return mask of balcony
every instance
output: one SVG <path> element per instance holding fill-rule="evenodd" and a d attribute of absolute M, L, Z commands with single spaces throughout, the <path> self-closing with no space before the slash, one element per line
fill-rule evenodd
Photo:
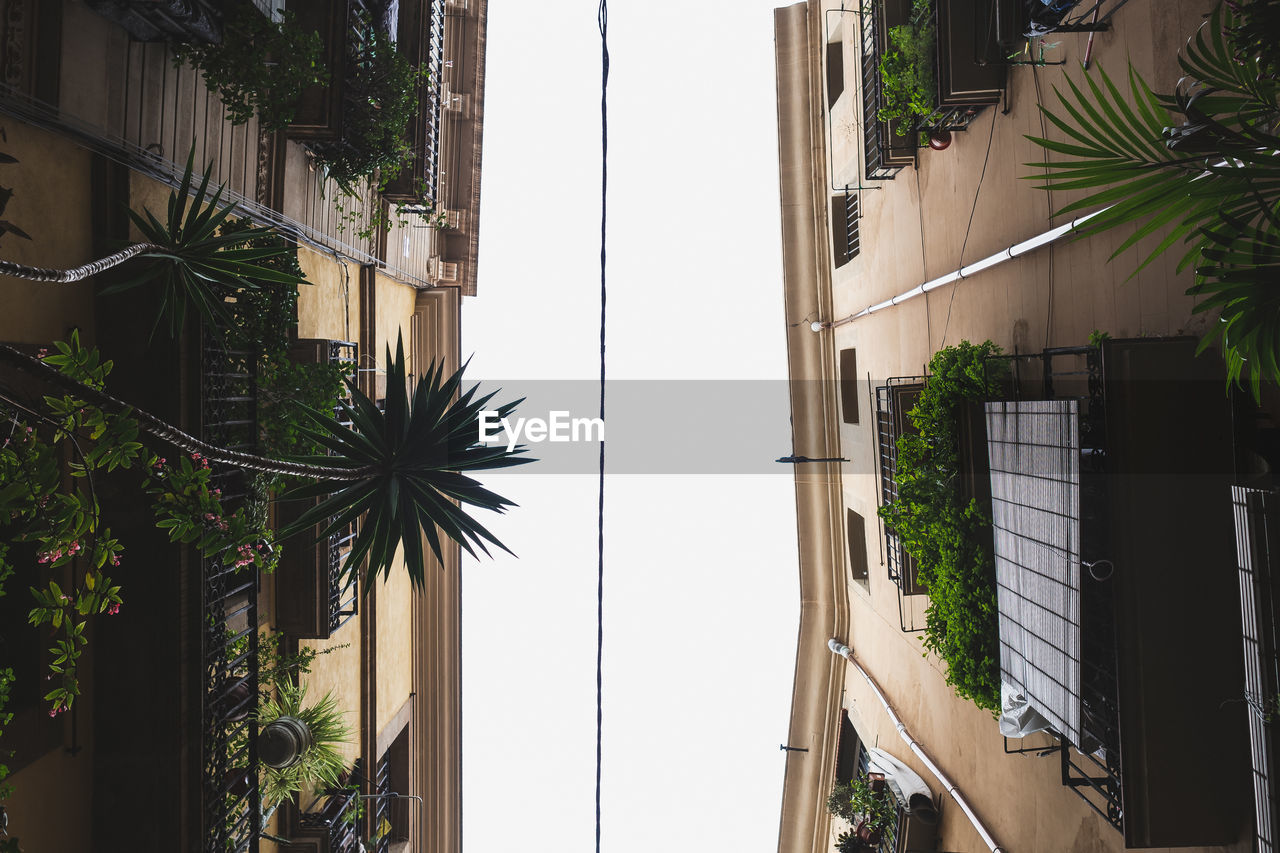
<path fill-rule="evenodd" d="M 347 787 L 326 792 L 317 797 L 297 816 L 296 827 L 290 834 L 290 848 L 315 853 L 358 853 L 362 850 L 361 827 L 364 809 L 360 793 L 363 765 L 362 759 L 357 759 L 347 780 Z"/>
<path fill-rule="evenodd" d="M 301 534 L 288 542 L 276 572 L 276 627 L 298 638 L 324 639 L 333 635 L 357 613 L 359 593 L 357 575 L 346 573 L 346 561 L 357 533 L 357 522 L 352 522 L 340 530 L 320 537 L 321 526 L 317 526 L 313 535 Z M 310 339 L 298 340 L 291 350 L 291 358 L 298 362 L 355 364 L 356 344 L 352 342 Z M 282 502 L 278 508 L 278 523 L 285 526 L 320 499 L 307 502 Z M 335 416 L 341 416 L 341 410 L 335 408 Z"/>
<path fill-rule="evenodd" d="M 1230 626 L 1240 624 L 1240 595 L 1228 551 L 1232 517 L 1224 499 L 1232 470 L 1230 405 L 1223 393 L 1221 366 L 1196 356 L 1194 339 L 1105 340 L 1100 348 L 1059 349 L 1010 358 L 1008 399 L 987 403 L 1002 679 L 1023 693 L 1060 739 L 1061 780 L 1123 834 L 1127 847 L 1227 844 L 1235 839 L 1246 799 L 1246 727 L 1239 696 L 1244 678 L 1239 640 Z"/>
<path fill-rule="evenodd" d="M 1013 16 L 1008 0 L 987 3 L 976 0 L 936 0 L 929 7 L 914 12 L 911 0 L 883 0 L 863 9 L 862 17 L 862 61 L 865 175 L 868 180 L 891 180 L 902 167 L 915 165 L 917 149 L 926 147 L 928 134 L 965 130 L 986 107 L 999 102 L 1005 86 L 1006 68 L 997 24 Z M 937 97 L 934 111 L 911 121 L 904 119 L 881 121 L 878 116 L 884 102 L 880 63 L 890 48 L 889 30 L 899 26 L 918 26 L 930 22 L 935 34 L 934 72 Z"/>
<path fill-rule="evenodd" d="M 200 598 L 203 687 L 201 692 L 203 848 L 207 853 L 244 853 L 258 850 L 258 833 L 261 822 L 256 750 L 257 724 L 252 715 L 259 689 L 257 674 L 259 579 L 255 572 L 230 566 L 218 559 L 208 558 L 199 561 L 201 575 Z M 257 444 L 256 363 L 252 353 L 225 348 L 218 333 L 205 329 L 200 336 L 200 438 L 212 444 L 249 452 Z M 219 467 L 212 481 L 222 490 L 224 506 L 232 510 L 244 501 L 247 491 L 242 471 Z"/>
<path fill-rule="evenodd" d="M 1233 486 L 1232 494 L 1236 531 L 1245 672 L 1244 693 L 1248 711 L 1252 787 L 1255 812 L 1255 846 L 1258 853 L 1273 853 L 1280 841 L 1280 750 L 1278 746 L 1275 720 L 1280 689 L 1280 653 L 1276 650 L 1280 635 L 1280 604 L 1275 583 L 1280 556 L 1280 503 L 1274 490 Z"/>
<path fill-rule="evenodd" d="M 914 406 L 924 385 L 925 376 L 891 378 L 876 390 L 876 432 L 881 506 L 897 501 L 897 444 L 899 436 L 917 431 L 908 414 Z M 898 536 L 892 528 L 884 525 L 885 553 L 888 576 L 898 589 L 900 628 L 905 632 L 923 631 L 923 626 L 919 625 L 916 610 L 904 597 L 924 594 L 928 591 L 918 577 L 916 561 L 905 550 Z"/>

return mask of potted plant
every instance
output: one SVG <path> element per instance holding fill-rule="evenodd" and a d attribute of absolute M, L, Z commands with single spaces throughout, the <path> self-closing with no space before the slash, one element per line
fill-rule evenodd
<path fill-rule="evenodd" d="M 883 774 L 869 774 L 869 776 L 836 785 L 827 799 L 827 806 L 830 813 L 844 819 L 855 827 L 853 831 L 845 834 L 863 844 L 872 845 L 878 844 L 884 832 L 897 818 L 897 806 L 893 796 L 885 786 Z M 862 849 L 850 842 L 852 850 Z"/>
<path fill-rule="evenodd" d="M 286 683 L 278 687 L 278 698 L 263 701 L 258 713 L 260 731 L 258 739 L 259 756 L 264 766 L 261 787 L 264 806 L 275 806 L 306 788 L 328 788 L 337 786 L 346 764 L 338 747 L 350 740 L 352 732 L 333 695 L 329 693 L 313 704 L 305 705 L 306 686 Z"/>

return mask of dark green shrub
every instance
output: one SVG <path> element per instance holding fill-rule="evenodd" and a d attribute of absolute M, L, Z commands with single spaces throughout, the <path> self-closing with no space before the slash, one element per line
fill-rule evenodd
<path fill-rule="evenodd" d="M 272 22 L 247 0 L 232 5 L 225 18 L 223 41 L 217 44 L 175 44 L 175 66 L 187 62 L 201 71 L 208 90 L 218 93 L 232 124 L 244 124 L 257 112 L 261 128 L 277 130 L 287 127 L 293 119 L 303 90 L 310 85 L 327 82 L 329 74 L 322 61 L 323 43 L 319 33 L 299 30 L 294 13 L 285 11 L 281 23 Z"/>
<path fill-rule="evenodd" d="M 996 609 L 994 560 L 989 548 L 990 522 L 986 509 L 962 496 L 960 481 L 959 421 L 964 403 L 983 400 L 996 390 L 996 377 L 985 376 L 984 358 L 1001 352 L 990 340 L 978 346 L 965 342 L 936 352 L 929 365 L 930 377 L 915 407 L 908 414 L 920 434 L 901 436 L 898 441 L 897 478 L 898 500 L 878 510 L 881 516 L 896 533 L 906 551 L 917 560 L 919 577 L 928 587 L 929 595 L 924 646 L 947 663 L 947 680 L 959 695 L 992 712 L 999 709 L 999 644 Z"/>
<path fill-rule="evenodd" d="M 409 122 L 418 110 L 422 84 L 426 78 L 425 69 L 418 69 L 396 50 L 395 42 L 375 27 L 369 26 L 366 36 L 353 50 L 350 60 L 355 73 L 348 75 L 343 107 L 343 135 L 339 140 L 310 143 L 308 147 L 345 193 L 355 194 L 355 181 L 378 174 L 383 185 L 398 176 L 410 152 L 405 137 Z"/>
<path fill-rule="evenodd" d="M 915 0 L 911 24 L 891 27 L 888 33 L 891 48 L 882 56 L 879 69 L 882 80 L 882 104 L 876 116 L 880 121 L 903 120 L 914 121 L 915 117 L 927 115 L 933 111 L 937 102 L 935 78 L 935 33 L 932 21 L 932 0 Z"/>

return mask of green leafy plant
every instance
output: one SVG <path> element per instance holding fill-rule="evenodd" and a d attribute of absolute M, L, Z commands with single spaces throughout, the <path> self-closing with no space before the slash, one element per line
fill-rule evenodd
<path fill-rule="evenodd" d="M 897 819 L 897 805 L 892 795 L 885 786 L 875 791 L 867 778 L 859 777 L 848 782 L 836 783 L 827 799 L 828 812 L 855 825 L 864 820 L 872 832 L 883 832 Z"/>
<path fill-rule="evenodd" d="M 189 309 L 194 311 L 210 326 L 226 318 L 225 300 L 237 291 L 252 290 L 267 284 L 294 285 L 297 276 L 271 268 L 262 262 L 288 251 L 278 246 L 246 247 L 242 244 L 266 232 L 267 228 L 226 233 L 221 230 L 235 209 L 234 204 L 220 208 L 223 187 L 209 195 L 211 167 L 207 168 L 193 195 L 194 152 L 192 148 L 180 186 L 170 194 L 166 221 L 162 223 L 148 210 L 129 213 L 145 240 L 90 264 L 66 270 L 38 268 L 0 260 L 0 273 L 34 281 L 64 283 L 83 280 L 138 257 L 142 268 L 137 275 L 119 280 L 103 289 L 103 293 L 119 292 L 154 283 L 157 289 L 156 300 L 158 310 L 153 331 L 166 319 L 171 336 L 177 337 Z"/>
<path fill-rule="evenodd" d="M 10 700 L 12 685 L 15 679 L 13 671 L 10 667 L 2 667 L 0 671 L 0 735 L 3 735 L 4 728 L 12 721 L 13 713 L 5 710 Z M 4 761 L 11 757 L 12 753 L 0 753 L 0 801 L 6 800 L 12 797 L 14 789 L 5 782 L 10 773 L 10 769 Z M 5 594 L 0 587 L 0 595 Z"/>
<path fill-rule="evenodd" d="M 280 22 L 274 22 L 246 0 L 231 3 L 224 17 L 224 37 L 218 44 L 182 43 L 174 45 L 174 65 L 179 68 L 185 61 L 201 71 L 207 88 L 217 94 L 227 109 L 227 116 L 233 125 L 245 124 L 256 112 L 261 129 L 282 130 L 292 122 L 302 93 L 309 85 L 327 83 L 330 74 L 322 63 L 323 42 L 318 32 L 301 30 L 293 12 L 284 10 Z"/>
<path fill-rule="evenodd" d="M 427 78 L 426 71 L 415 66 L 396 50 L 395 41 L 365 20 L 363 39 L 353 40 L 349 60 L 354 71 L 347 80 L 343 108 L 343 135 L 339 140 L 309 143 L 309 148 L 328 173 L 348 195 L 357 195 L 356 183 L 377 173 L 383 185 L 398 175 L 410 151 L 405 136 L 409 121 L 418 111 L 422 87 Z"/>
<path fill-rule="evenodd" d="M 988 375 L 984 361 L 1001 350 L 989 341 L 976 346 L 966 342 L 938 351 L 929 362 L 929 378 L 915 407 L 908 414 L 919 433 L 899 436 L 896 479 L 898 499 L 880 508 L 879 514 L 899 538 L 906 551 L 917 560 L 919 580 L 930 590 L 923 646 L 947 663 L 947 681 L 959 695 L 992 712 L 999 710 L 999 644 L 996 608 L 994 557 L 986 543 L 990 533 L 989 512 L 976 501 L 960 496 L 960 418 L 964 404 L 983 400 L 998 389 L 998 375 Z"/>
<path fill-rule="evenodd" d="M 929 115 L 937 105 L 935 74 L 935 33 L 932 21 L 933 0 L 914 0 L 911 23 L 890 28 L 888 34 L 891 47 L 881 57 L 879 69 L 882 81 L 881 92 L 882 105 L 877 112 L 877 118 L 881 121 L 903 120 L 913 122 L 919 117 Z"/>
<path fill-rule="evenodd" d="M 284 716 L 295 717 L 303 722 L 310 731 L 313 743 L 303 753 L 298 762 L 286 768 L 263 767 L 261 787 L 263 801 L 266 806 L 277 805 L 306 788 L 329 788 L 337 786 L 339 778 L 345 768 L 340 746 L 350 741 L 352 733 L 344 713 L 338 708 L 336 698 L 329 692 L 314 704 L 306 705 L 306 684 L 292 684 L 285 682 L 278 685 L 277 699 L 268 699 L 260 705 L 257 717 L 260 728 Z"/>
<path fill-rule="evenodd" d="M 91 617 L 117 614 L 122 606 L 121 587 L 103 572 L 119 566 L 124 548 L 102 521 L 94 480 L 96 472 L 131 468 L 143 458 L 144 449 L 137 440 L 138 426 L 127 414 L 110 414 L 77 396 L 45 396 L 46 416 L 6 399 L 9 418 L 7 434 L 0 448 L 0 580 L 14 574 L 10 547 L 15 543 L 28 543 L 35 548 L 36 571 L 46 574 L 29 587 L 33 601 L 27 621 L 35 627 L 48 626 L 52 633 L 48 667 L 51 684 L 43 698 L 50 703 L 50 717 L 70 709 L 79 694 L 78 666 L 87 640 L 85 630 Z M 55 354 L 43 354 L 45 365 L 91 387 L 100 388 L 113 365 L 81 347 L 75 332 L 68 342 L 57 342 Z"/>
<path fill-rule="evenodd" d="M 1275 286 L 1280 270 L 1280 166 L 1274 153 L 1280 146 L 1280 82 L 1268 70 L 1274 39 L 1267 39 L 1268 52 L 1240 33 L 1242 25 L 1230 7 L 1218 6 L 1177 59 L 1186 75 L 1172 94 L 1157 96 L 1130 66 L 1127 99 L 1102 68 L 1085 75 L 1083 87 L 1068 78 L 1069 95 L 1055 88 L 1063 115 L 1043 108 L 1046 118 L 1069 138 L 1065 141 L 1027 137 L 1065 160 L 1028 163 L 1043 173 L 1043 189 L 1093 191 L 1055 212 L 1055 216 L 1107 205 L 1076 229 L 1082 236 L 1129 223 L 1138 225 L 1112 255 L 1113 259 L 1150 235 L 1163 235 L 1153 250 L 1139 263 L 1130 278 L 1175 244 L 1187 246 L 1177 268 L 1195 270 L 1195 283 L 1187 292 L 1200 298 L 1193 310 L 1218 312 L 1219 318 L 1202 341 L 1200 349 L 1221 342 L 1231 382 L 1247 377 L 1257 398 L 1262 380 L 1280 381 L 1280 294 Z"/>
<path fill-rule="evenodd" d="M 163 458 L 155 458 L 144 481 L 144 489 L 152 498 L 158 527 L 165 530 L 171 542 L 193 545 L 203 555 L 237 570 L 251 567 L 256 571 L 272 572 L 278 563 L 279 554 L 274 545 L 272 532 L 267 523 L 265 499 L 247 502 L 233 513 L 223 511 L 220 490 L 211 485 L 212 470 L 206 457 L 196 453 L 170 464 Z"/>

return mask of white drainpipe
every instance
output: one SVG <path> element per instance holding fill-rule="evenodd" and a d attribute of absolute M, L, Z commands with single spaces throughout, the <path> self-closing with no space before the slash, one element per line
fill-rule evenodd
<path fill-rule="evenodd" d="M 909 733 L 892 708 L 876 683 L 855 659 L 849 647 L 832 638 L 828 644 L 832 652 L 845 658 L 865 679 L 879 700 L 900 735 L 914 754 L 921 760 L 965 814 L 986 845 L 992 853 L 1008 853 L 1005 849 L 998 845 L 980 821 L 954 784 L 947 778 Z"/>
<path fill-rule="evenodd" d="M 866 316 L 951 283 L 965 279 L 981 271 L 1020 256 L 1059 239 L 1090 219 L 1110 208 L 1105 208 L 1075 219 L 1071 222 L 1045 232 L 971 264 L 924 283 L 884 301 L 868 307 L 857 313 L 836 321 L 812 322 L 811 329 L 815 332 L 844 325 Z"/>

